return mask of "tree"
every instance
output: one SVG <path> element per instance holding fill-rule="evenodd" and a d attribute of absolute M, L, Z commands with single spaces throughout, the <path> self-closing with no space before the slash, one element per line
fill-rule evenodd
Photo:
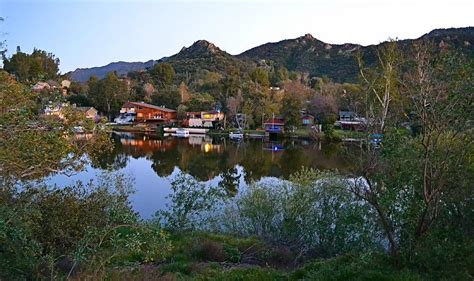
<path fill-rule="evenodd" d="M 114 114 L 117 114 L 122 105 L 128 100 L 129 96 L 127 86 L 124 81 L 118 78 L 115 72 L 108 73 L 104 79 L 97 81 L 97 78 L 91 77 L 88 82 L 89 90 L 89 95 L 93 102 L 95 107 L 100 111 L 108 115 L 111 120 Z"/>
<path fill-rule="evenodd" d="M 171 64 L 167 63 L 157 63 L 150 71 L 150 75 L 156 87 L 161 90 L 170 87 L 173 83 L 175 75 L 175 71 Z"/>
<path fill-rule="evenodd" d="M 272 85 L 279 85 L 282 83 L 286 82 L 289 78 L 289 73 L 287 69 L 283 66 L 280 67 L 276 69 L 274 68 L 270 75 L 270 80 Z"/>
<path fill-rule="evenodd" d="M 300 126 L 302 121 L 301 120 L 301 110 L 303 105 L 300 98 L 296 94 L 290 93 L 286 93 L 282 101 L 282 105 L 281 112 L 282 115 L 285 120 L 285 126 L 291 131 L 289 132 L 294 132 L 296 128 Z"/>
<path fill-rule="evenodd" d="M 188 109 L 188 110 L 193 111 L 206 111 L 213 107 L 215 105 L 215 101 L 214 97 L 207 93 L 195 93 L 194 95 L 193 93 L 191 100 L 187 103 Z"/>
<path fill-rule="evenodd" d="M 435 223 L 439 215 L 447 196 L 459 190 L 463 185 L 468 184 L 469 173 L 468 168 L 472 163 L 472 158 L 468 155 L 474 151 L 474 141 L 468 130 L 472 128 L 470 119 L 473 115 L 474 94 L 473 90 L 474 72 L 474 60 L 463 58 L 456 54 L 446 51 L 436 54 L 436 47 L 428 43 L 422 43 L 414 46 L 412 61 L 413 65 L 405 80 L 407 94 L 412 97 L 413 123 L 419 126 L 419 134 L 414 139 L 412 144 L 419 148 L 416 162 L 421 181 L 415 191 L 417 199 L 414 203 L 416 210 L 417 218 L 414 227 L 416 242 L 426 235 Z"/>
<path fill-rule="evenodd" d="M 181 98 L 181 103 L 185 103 L 189 101 L 191 99 L 191 95 L 189 90 L 187 86 L 184 82 L 181 82 L 180 86 L 179 87 L 179 91 Z"/>
<path fill-rule="evenodd" d="M 186 117 L 187 108 L 184 104 L 180 104 L 177 108 L 177 116 L 178 120 L 184 120 Z"/>
<path fill-rule="evenodd" d="M 472 106 L 473 100 L 472 83 L 473 79 L 472 60 L 465 63 L 450 52 L 438 52 L 432 47 L 416 46 L 413 53 L 408 59 L 407 71 L 403 78 L 395 74 L 393 68 L 389 66 L 393 53 L 384 53 L 390 57 L 380 57 L 380 61 L 385 65 L 379 75 L 384 83 L 382 88 L 372 85 L 375 102 L 367 101 L 370 113 L 378 112 L 377 130 L 384 132 L 383 144 L 377 149 L 372 149 L 371 144 L 362 150 L 355 174 L 359 177 L 351 186 L 351 190 L 357 197 L 369 204 L 377 215 L 382 229 L 388 242 L 391 255 L 398 258 L 401 252 L 406 253 L 410 259 L 415 258 L 418 248 L 436 228 L 446 228 L 462 206 L 469 205 L 468 201 L 473 192 L 468 190 L 472 182 L 472 171 L 474 164 L 468 154 L 474 151 L 473 140 L 470 134 L 469 116 L 472 116 Z M 410 111 L 412 128 L 418 128 L 411 133 L 400 128 L 398 124 L 407 119 L 400 119 L 399 115 L 391 113 L 394 100 L 401 101 L 393 87 L 400 82 L 403 86 L 403 92 L 409 99 L 410 103 L 401 103 L 405 111 Z M 443 222 L 439 221 L 440 217 L 448 218 Z M 380 106 L 377 112 L 374 103 Z M 448 231 L 458 231 L 456 228 Z"/>
<path fill-rule="evenodd" d="M 337 119 L 338 115 L 338 110 L 339 110 L 335 96 L 329 95 L 325 96 L 318 93 L 312 98 L 310 105 L 310 111 L 314 116 L 322 125 L 324 132 L 330 134 L 332 128 L 334 123 Z"/>
<path fill-rule="evenodd" d="M 270 86 L 269 75 L 267 70 L 260 68 L 256 68 L 250 75 L 250 77 L 255 84 L 256 87 L 263 88 L 267 88 Z"/>
<path fill-rule="evenodd" d="M 17 52 L 10 58 L 3 57 L 4 69 L 17 77 L 20 82 L 29 83 L 35 83 L 36 81 L 43 80 L 43 81 L 58 78 L 59 66 L 59 59 L 54 56 L 54 54 L 38 49 L 34 49 L 31 55 L 22 52 L 18 47 Z"/>
<path fill-rule="evenodd" d="M 37 102 L 37 94 L 30 91 L 23 85 L 19 83 L 8 72 L 0 71 L 0 182 L 24 180 L 41 178 L 52 173 L 62 173 L 69 174 L 80 170 L 84 164 L 82 156 L 87 150 L 92 156 L 94 149 L 107 150 L 108 138 L 103 139 L 99 131 L 94 133 L 95 138 L 83 145 L 73 139 L 73 127 L 79 125 L 91 130 L 93 125 L 83 117 L 73 116 L 74 112 L 70 111 L 66 112 L 67 119 L 61 120 L 52 116 L 50 118 L 40 115 L 43 110 Z"/>
<path fill-rule="evenodd" d="M 364 90 L 366 94 L 366 118 L 369 123 L 369 130 L 373 130 L 378 133 L 383 133 L 385 129 L 387 119 L 389 118 L 389 114 L 393 113 L 394 102 L 400 99 L 399 90 L 399 77 L 401 62 L 401 54 L 398 49 L 396 41 L 391 41 L 376 50 L 378 60 L 378 64 L 373 69 L 366 69 L 361 54 L 358 57 L 360 72 L 360 76 L 363 82 Z"/>

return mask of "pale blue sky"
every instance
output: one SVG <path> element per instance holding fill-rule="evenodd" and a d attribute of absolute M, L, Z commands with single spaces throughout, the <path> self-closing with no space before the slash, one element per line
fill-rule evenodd
<path fill-rule="evenodd" d="M 175 54 L 184 46 L 189 46 L 196 40 L 205 39 L 214 43 L 222 49 L 232 54 L 237 54 L 261 44 L 301 36 L 308 33 L 323 41 L 336 44 L 349 42 L 366 45 L 379 43 L 389 37 L 416 38 L 435 28 L 474 26 L 474 0 L 403 0 L 399 1 L 377 0 L 287 0 L 242 0 L 181 0 L 175 1 L 127 0 L 0 0 L 0 16 L 6 19 L 0 26 L 0 31 L 5 33 L 10 56 L 19 44 L 23 51 L 30 52 L 35 47 L 52 52 L 61 60 L 60 68 L 63 73 L 79 67 L 101 66 L 114 61 L 145 61 Z"/>

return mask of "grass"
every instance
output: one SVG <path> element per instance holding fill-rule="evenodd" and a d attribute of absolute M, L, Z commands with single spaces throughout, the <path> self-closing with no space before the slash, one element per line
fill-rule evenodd
<path fill-rule="evenodd" d="M 427 280 L 467 280 L 464 275 L 453 275 L 446 273 L 440 277 L 439 272 L 427 272 L 414 265 L 410 267 L 397 265 L 390 257 L 383 253 L 348 254 L 333 258 L 325 259 L 307 257 L 300 263 L 294 264 L 295 253 L 288 249 L 281 246 L 267 244 L 254 237 L 240 238 L 232 236 L 198 232 L 189 233 L 174 233 L 170 237 L 173 248 L 163 261 L 152 263 L 147 263 L 135 266 L 117 266 L 110 269 L 105 276 L 105 280 L 249 280 L 347 280 L 376 280 L 387 281 L 404 280 L 408 281 Z"/>
<path fill-rule="evenodd" d="M 334 131 L 334 135 L 340 139 L 351 138 L 360 139 L 360 138 L 364 139 L 367 137 L 367 133 L 365 132 L 355 131 L 345 130 L 335 129 Z"/>

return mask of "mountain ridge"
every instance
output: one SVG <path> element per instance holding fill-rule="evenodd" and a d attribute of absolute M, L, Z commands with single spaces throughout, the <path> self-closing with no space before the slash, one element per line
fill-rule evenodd
<path fill-rule="evenodd" d="M 211 71 L 221 72 L 230 67 L 238 68 L 245 70 L 262 61 L 273 66 L 285 66 L 289 71 L 306 72 L 313 76 L 327 76 L 336 81 L 342 82 L 355 80 L 358 72 L 358 66 L 353 55 L 357 51 L 367 55 L 370 61 L 376 48 L 385 42 L 365 46 L 353 43 L 333 44 L 324 42 L 314 37 L 309 32 L 304 35 L 291 39 L 286 39 L 276 42 L 269 42 L 252 48 L 236 55 L 232 55 L 221 49 L 213 43 L 206 40 L 198 40 L 188 47 L 184 47 L 176 54 L 156 60 L 151 60 L 144 62 L 127 62 L 123 61 L 113 62 L 103 66 L 87 68 L 79 68 L 68 73 L 72 80 L 80 82 L 85 82 L 93 75 L 103 79 L 108 72 L 115 71 L 120 75 L 125 75 L 129 72 L 136 71 L 143 71 L 157 63 L 165 61 L 173 65 L 177 73 L 184 72 L 194 72 L 201 68 Z M 463 52 L 474 56 L 474 26 L 456 28 L 442 28 L 434 29 L 414 39 L 405 39 L 397 41 L 402 45 L 406 45 L 425 39 L 432 40 L 439 45 L 449 42 Z"/>

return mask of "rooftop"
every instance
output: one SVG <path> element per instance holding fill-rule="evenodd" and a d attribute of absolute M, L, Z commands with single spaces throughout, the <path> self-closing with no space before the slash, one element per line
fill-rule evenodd
<path fill-rule="evenodd" d="M 163 111 L 168 112 L 176 112 L 176 110 L 165 108 L 167 107 L 162 106 L 158 106 L 149 104 L 142 102 L 127 102 L 127 104 L 123 106 L 126 107 L 128 106 L 126 105 L 132 104 L 130 105 L 145 107 L 149 108 Z"/>

